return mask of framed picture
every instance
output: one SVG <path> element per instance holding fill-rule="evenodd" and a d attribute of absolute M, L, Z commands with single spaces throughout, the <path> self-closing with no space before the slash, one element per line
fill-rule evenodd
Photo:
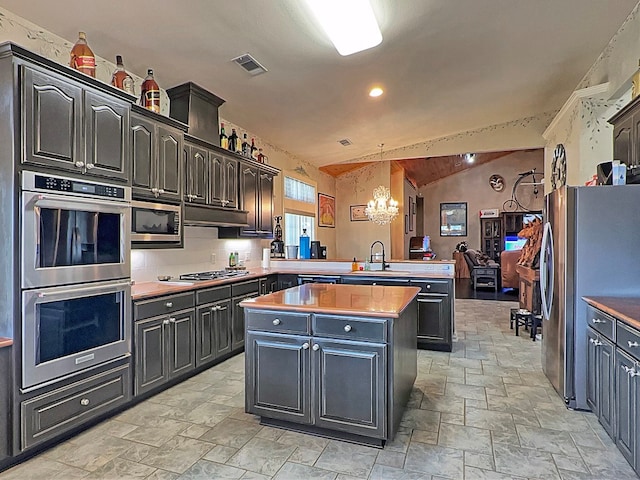
<path fill-rule="evenodd" d="M 409 217 L 411 217 L 407 214 L 405 214 L 404 217 L 404 223 L 405 231 L 405 235 L 409 233 Z"/>
<path fill-rule="evenodd" d="M 408 228 L 411 233 L 414 229 L 414 219 L 415 209 L 413 200 L 410 196 L 409 201 L 409 216 L 408 214 L 409 220 L 409 224 Z"/>
<path fill-rule="evenodd" d="M 369 221 L 368 217 L 365 212 L 367 205 L 350 205 L 350 221 Z"/>
<path fill-rule="evenodd" d="M 318 223 L 319 227 L 326 227 L 335 228 L 335 197 L 320 193 L 318 193 Z"/>
<path fill-rule="evenodd" d="M 467 202 L 461 202 L 459 203 L 440 203 L 440 236 L 467 236 Z"/>

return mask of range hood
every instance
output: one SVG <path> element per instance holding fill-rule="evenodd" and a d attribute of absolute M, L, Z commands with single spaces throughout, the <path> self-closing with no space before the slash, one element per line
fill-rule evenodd
<path fill-rule="evenodd" d="M 230 210 L 219 208 L 189 204 L 185 203 L 184 206 L 183 222 L 185 226 L 198 226 L 221 227 L 248 227 L 247 216 L 249 212 L 238 210 Z"/>

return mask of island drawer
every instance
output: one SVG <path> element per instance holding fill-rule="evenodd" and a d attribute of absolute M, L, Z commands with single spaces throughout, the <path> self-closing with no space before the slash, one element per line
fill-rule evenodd
<path fill-rule="evenodd" d="M 130 400 L 131 390 L 131 374 L 129 365 L 124 365 L 30 399 L 21 404 L 22 439 L 22 448 L 27 448 L 58 435 L 99 415 L 112 410 Z"/>
<path fill-rule="evenodd" d="M 602 311 L 587 304 L 587 321 L 588 325 L 609 339 L 615 342 L 615 319 Z"/>
<path fill-rule="evenodd" d="M 411 286 L 419 287 L 421 289 L 421 293 L 443 293 L 445 294 L 449 292 L 449 281 L 443 280 L 415 280 L 411 279 Z"/>
<path fill-rule="evenodd" d="M 314 315 L 313 322 L 313 335 L 345 339 L 366 341 L 383 342 L 387 342 L 387 319 L 381 319 L 350 317 L 327 315 Z"/>
<path fill-rule="evenodd" d="M 194 307 L 194 292 L 190 292 L 180 294 L 160 297 L 155 299 L 134 301 L 134 319 L 137 320 L 154 317 L 160 315 L 173 313 L 182 310 Z"/>
<path fill-rule="evenodd" d="M 196 292 L 196 297 L 197 305 L 202 305 L 216 302 L 221 300 L 226 299 L 231 297 L 231 285 L 227 285 L 223 286 L 200 290 Z"/>
<path fill-rule="evenodd" d="M 260 283 L 259 279 L 252 280 L 243 282 L 235 283 L 231 285 L 231 296 L 236 297 L 252 293 L 259 293 L 260 289 Z"/>
<path fill-rule="evenodd" d="M 263 311 L 246 311 L 245 318 L 247 330 L 253 330 L 275 332 L 295 333 L 310 334 L 310 314 L 277 312 Z"/>
<path fill-rule="evenodd" d="M 618 320 L 616 327 L 616 342 L 618 347 L 626 352 L 636 359 L 640 359 L 640 331 L 623 323 L 622 321 Z"/>

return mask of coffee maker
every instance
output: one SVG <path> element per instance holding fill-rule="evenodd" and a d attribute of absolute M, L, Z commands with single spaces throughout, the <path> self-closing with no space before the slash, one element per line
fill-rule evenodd
<path fill-rule="evenodd" d="M 282 216 L 277 216 L 273 218 L 277 221 L 274 230 L 274 239 L 271 243 L 270 247 L 271 253 L 271 258 L 285 258 L 285 252 L 284 243 L 282 240 L 282 228 L 280 224 L 280 220 L 282 219 Z"/>

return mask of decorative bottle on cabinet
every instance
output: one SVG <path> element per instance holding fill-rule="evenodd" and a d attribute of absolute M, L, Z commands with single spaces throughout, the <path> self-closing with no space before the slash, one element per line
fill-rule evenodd
<path fill-rule="evenodd" d="M 220 136 L 220 147 L 224 149 L 228 149 L 229 144 L 227 135 L 226 135 L 224 123 L 221 123 Z"/>
<path fill-rule="evenodd" d="M 160 89 L 154 78 L 153 71 L 152 69 L 148 69 L 148 73 L 141 86 L 141 93 L 140 104 L 146 108 L 157 113 L 160 113 Z"/>
<path fill-rule="evenodd" d="M 75 69 L 83 73 L 95 78 L 95 71 L 96 67 L 94 54 L 88 45 L 86 40 L 86 36 L 85 32 L 79 32 L 79 37 L 72 49 L 70 53 L 70 66 Z"/>
<path fill-rule="evenodd" d="M 119 54 L 116 57 L 116 69 L 113 74 L 111 84 L 116 87 L 134 96 L 134 82 L 132 78 L 126 71 L 123 64 L 122 58 Z"/>
<path fill-rule="evenodd" d="M 306 232 L 306 228 L 303 228 L 303 232 L 300 238 L 300 259 L 311 259 L 310 250 L 310 238 Z"/>

